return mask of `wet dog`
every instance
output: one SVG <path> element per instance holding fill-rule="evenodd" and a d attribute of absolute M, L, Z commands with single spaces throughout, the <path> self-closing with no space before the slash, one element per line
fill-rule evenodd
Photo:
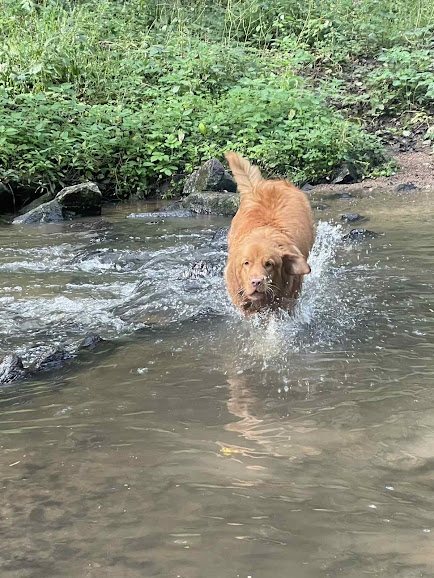
<path fill-rule="evenodd" d="M 283 180 L 264 180 L 258 167 L 252 165 L 234 152 L 230 152 L 225 154 L 237 184 L 241 199 L 240 206 L 232 222 L 228 236 L 229 255 L 225 272 L 225 279 L 229 295 L 234 305 L 247 314 L 255 313 L 263 310 L 280 308 L 291 311 L 300 292 L 304 275 L 311 273 L 307 261 L 314 239 L 314 227 L 310 204 L 304 193 L 292 184 Z"/>

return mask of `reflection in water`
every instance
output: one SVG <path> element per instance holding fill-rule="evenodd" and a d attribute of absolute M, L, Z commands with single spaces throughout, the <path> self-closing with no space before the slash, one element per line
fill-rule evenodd
<path fill-rule="evenodd" d="M 102 227 L 54 225 L 35 230 L 0 228 L 0 349 L 23 351 L 27 359 L 58 342 L 72 344 L 90 330 L 115 340 L 39 383 L 30 382 L 5 388 L 1 397 L 2 575 L 19 577 L 84 576 L 200 578 L 204 576 L 279 577 L 432 576 L 434 572 L 433 423 L 434 336 L 432 208 L 422 194 L 414 211 L 408 198 L 357 200 L 352 207 L 372 218 L 368 226 L 386 235 L 351 247 L 341 242 L 341 230 L 327 220 L 348 211 L 348 201 L 336 201 L 320 223 L 309 275 L 295 315 L 249 321 L 239 318 L 227 301 L 221 275 L 226 247 L 212 235 L 226 221 L 208 218 L 167 220 L 154 224 L 123 218 L 132 208 L 108 213 Z"/>

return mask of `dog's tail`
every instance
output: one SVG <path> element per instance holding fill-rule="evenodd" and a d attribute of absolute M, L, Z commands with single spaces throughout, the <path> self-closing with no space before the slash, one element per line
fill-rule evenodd
<path fill-rule="evenodd" d="M 258 167 L 250 164 L 250 162 L 232 151 L 225 154 L 225 155 L 238 186 L 239 191 L 241 195 L 248 193 L 263 180 L 261 173 Z"/>

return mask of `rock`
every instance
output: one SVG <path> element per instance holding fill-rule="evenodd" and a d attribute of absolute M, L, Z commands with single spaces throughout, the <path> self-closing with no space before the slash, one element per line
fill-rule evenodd
<path fill-rule="evenodd" d="M 76 231 L 84 232 L 88 231 L 91 232 L 107 232 L 108 230 L 113 228 L 113 223 L 102 218 L 95 219 L 97 220 L 92 220 L 73 222 L 68 223 L 67 227 L 71 230 Z"/>
<path fill-rule="evenodd" d="M 315 204 L 317 205 L 312 205 L 312 209 L 320 210 L 321 211 L 325 210 L 329 208 L 329 205 L 325 204 Z"/>
<path fill-rule="evenodd" d="M 203 192 L 199 193 L 193 193 L 183 200 L 184 207 L 197 214 L 211 214 L 229 216 L 234 216 L 238 209 L 240 201 L 239 195 L 234 193 Z"/>
<path fill-rule="evenodd" d="M 188 321 L 194 323 L 198 321 L 206 321 L 213 318 L 217 317 L 221 315 L 220 311 L 217 310 L 210 307 L 207 307 L 203 309 L 194 314 Z"/>
<path fill-rule="evenodd" d="M 73 355 L 70 353 L 61 349 L 55 349 L 49 353 L 43 355 L 38 359 L 37 359 L 32 368 L 32 370 L 37 372 L 42 371 L 48 371 L 62 368 L 65 364 L 73 358 Z"/>
<path fill-rule="evenodd" d="M 55 199 L 39 205 L 27 212 L 23 215 L 14 219 L 13 224 L 27 224 L 54 223 L 58 222 L 78 216 L 101 215 L 102 195 L 96 184 L 89 182 L 64 188 L 56 195 Z"/>
<path fill-rule="evenodd" d="M 116 249 L 104 248 L 93 249 L 89 248 L 84 250 L 71 257 L 70 263 L 75 264 L 86 263 L 85 268 L 87 269 L 92 268 L 99 269 L 103 266 L 118 271 L 135 269 L 138 265 L 142 265 L 146 262 L 148 258 L 145 254 L 132 251 L 127 253 L 125 253 Z"/>
<path fill-rule="evenodd" d="M 216 159 L 211 159 L 203 164 L 201 168 L 194 172 L 187 180 L 184 186 L 183 193 L 185 196 L 206 191 L 219 191 L 236 192 L 237 188 L 235 180 L 231 176 L 225 169 L 223 165 Z"/>
<path fill-rule="evenodd" d="M 219 184 L 218 183 L 219 188 L 216 190 L 220 190 L 230 192 L 237 192 L 237 186 L 236 182 L 233 178 L 230 173 L 225 170 L 223 174 L 223 176 Z"/>
<path fill-rule="evenodd" d="M 309 183 L 305 183 L 301 188 L 302 191 L 304 192 L 308 192 L 314 189 L 315 188 L 314 185 L 313 185 Z"/>
<path fill-rule="evenodd" d="M 28 213 L 30 211 L 42 205 L 43 204 L 47 203 L 54 199 L 55 194 L 49 191 L 39 197 L 31 202 L 20 209 L 19 213 L 22 214 Z"/>
<path fill-rule="evenodd" d="M 380 234 L 376 232 L 365 229 L 353 229 L 343 237 L 343 241 L 358 241 L 363 240 L 368 238 L 372 239 L 377 238 Z"/>
<path fill-rule="evenodd" d="M 10 354 L 5 356 L 0 364 L 0 384 L 7 384 L 17 380 L 26 378 L 29 374 L 28 370 L 24 368 L 21 358 L 15 354 Z"/>
<path fill-rule="evenodd" d="M 175 212 L 179 210 L 182 210 L 182 201 L 180 200 L 176 200 L 178 201 L 175 201 L 171 204 L 166 206 L 164 209 L 165 212 Z"/>
<path fill-rule="evenodd" d="M 24 367 L 21 359 L 18 355 L 14 354 L 6 355 L 0 365 L 0 384 L 5 384 L 31 377 L 40 372 L 46 372 L 60 369 L 82 352 L 83 354 L 87 351 L 94 349 L 97 345 L 105 340 L 96 334 L 89 334 L 84 339 L 80 345 L 71 352 L 58 348 L 53 349 L 47 353 L 41 354 L 39 358 L 28 368 Z"/>
<path fill-rule="evenodd" d="M 355 182 L 360 180 L 362 176 L 360 172 L 354 164 L 350 162 L 344 162 L 339 169 L 337 175 L 332 181 L 335 184 L 343 184 Z"/>
<path fill-rule="evenodd" d="M 403 183 L 396 186 L 396 191 L 399 192 L 409 192 L 417 190 L 418 188 L 414 183 L 410 182 L 406 183 Z"/>
<path fill-rule="evenodd" d="M 184 188 L 184 195 L 188 195 L 182 200 L 182 207 L 194 213 L 201 214 L 212 214 L 229 216 L 233 216 L 237 211 L 239 204 L 239 197 L 236 193 L 237 188 L 234 180 L 217 159 L 211 159 L 204 164 L 201 168 L 190 176 L 186 182 Z"/>
<path fill-rule="evenodd" d="M 192 216 L 192 212 L 184 209 L 185 210 L 163 211 L 159 212 L 139 213 L 133 213 L 129 214 L 126 218 L 131 219 L 146 219 L 144 220 L 152 219 L 175 218 L 186 218 Z"/>
<path fill-rule="evenodd" d="M 93 349 L 100 343 L 104 341 L 103 337 L 102 339 L 98 334 L 91 334 L 87 336 L 86 336 L 79 348 L 79 350 L 89 350 Z"/>
<path fill-rule="evenodd" d="M 15 210 L 15 198 L 13 193 L 7 186 L 0 182 L 0 214 L 7 213 L 13 213 Z"/>
<path fill-rule="evenodd" d="M 62 209 L 80 216 L 97 215 L 101 214 L 102 195 L 97 185 L 91 182 L 87 182 L 63 188 L 56 196 L 55 199 L 62 208 Z"/>
<path fill-rule="evenodd" d="M 328 194 L 327 197 L 328 200 L 354 200 L 355 197 L 350 193 L 345 191 L 341 192 L 339 192 Z"/>
<path fill-rule="evenodd" d="M 216 230 L 212 238 L 212 242 L 224 246 L 228 245 L 227 244 L 227 238 L 229 230 L 229 227 L 223 227 L 225 228 L 220 228 Z"/>
<path fill-rule="evenodd" d="M 63 221 L 64 219 L 62 208 L 56 199 L 47 203 L 45 203 L 14 219 L 12 223 L 15 224 L 23 224 L 28 225 L 46 223 L 55 223 Z"/>
<path fill-rule="evenodd" d="M 342 214 L 341 216 L 341 220 L 342 220 L 349 223 L 351 222 L 362 221 L 366 221 L 367 219 L 368 218 L 364 217 L 357 213 L 349 213 L 347 214 Z"/>

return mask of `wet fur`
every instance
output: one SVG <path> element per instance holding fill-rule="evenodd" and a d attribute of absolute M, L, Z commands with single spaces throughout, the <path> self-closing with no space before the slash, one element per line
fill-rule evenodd
<path fill-rule="evenodd" d="M 237 183 L 241 198 L 240 207 L 232 222 L 228 236 L 229 253 L 225 276 L 228 292 L 232 302 L 246 314 L 266 309 L 281 308 L 291 311 L 302 287 L 303 275 L 311 272 L 306 260 L 314 242 L 314 231 L 311 207 L 304 193 L 292 184 L 283 180 L 265 180 L 257 167 L 253 166 L 246 160 L 231 151 L 226 156 Z M 252 269 L 259 275 L 263 270 L 264 286 L 264 296 L 257 300 L 249 297 Z M 266 259 L 274 265 L 264 270 L 264 263 Z M 243 261 L 250 264 L 244 267 Z"/>

